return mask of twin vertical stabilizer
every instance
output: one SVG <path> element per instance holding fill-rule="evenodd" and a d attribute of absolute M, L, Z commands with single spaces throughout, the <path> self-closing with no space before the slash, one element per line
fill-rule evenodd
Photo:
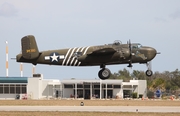
<path fill-rule="evenodd" d="M 35 59 L 39 57 L 39 52 L 35 38 L 33 35 L 30 35 L 26 36 L 21 39 L 22 53 L 23 58 L 26 59 L 30 60 Z"/>

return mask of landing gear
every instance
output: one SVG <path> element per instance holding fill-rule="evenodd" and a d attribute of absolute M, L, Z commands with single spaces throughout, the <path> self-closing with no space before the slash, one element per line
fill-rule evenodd
<path fill-rule="evenodd" d="M 104 64 L 103 64 L 99 67 L 102 68 L 99 72 L 98 75 L 100 79 L 104 80 L 109 78 L 111 74 L 110 70 L 107 68 L 106 69 Z"/>
<path fill-rule="evenodd" d="M 133 68 L 132 63 L 128 63 L 130 64 L 126 67 L 132 68 L 132 66 Z"/>
<path fill-rule="evenodd" d="M 153 73 L 151 69 L 151 62 L 147 62 L 146 64 L 148 69 L 146 72 L 146 76 L 150 77 L 151 75 L 152 77 Z"/>
<path fill-rule="evenodd" d="M 146 76 L 148 76 L 149 77 L 153 75 L 153 72 L 151 70 L 147 70 L 146 72 Z"/>

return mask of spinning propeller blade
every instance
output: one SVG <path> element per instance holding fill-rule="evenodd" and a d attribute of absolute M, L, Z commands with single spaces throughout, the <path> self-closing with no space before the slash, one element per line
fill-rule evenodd
<path fill-rule="evenodd" d="M 132 67 L 132 52 L 131 41 L 129 39 L 129 42 L 127 42 L 129 45 L 130 57 L 129 63 L 128 67 Z"/>

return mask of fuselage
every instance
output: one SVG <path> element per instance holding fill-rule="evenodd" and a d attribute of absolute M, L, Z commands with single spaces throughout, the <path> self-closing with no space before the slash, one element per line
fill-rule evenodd
<path fill-rule="evenodd" d="M 21 40 L 21 45 L 22 53 L 17 55 L 16 58 L 17 62 L 20 62 L 31 63 L 35 65 L 40 64 L 54 65 L 67 66 L 100 66 L 101 70 L 98 73 L 99 78 L 102 79 L 107 79 L 111 76 L 111 72 L 108 68 L 104 67 L 107 65 L 120 64 L 128 64 L 128 67 L 132 67 L 132 63 L 146 63 L 148 68 L 149 69 L 145 72 L 147 76 L 151 76 L 153 74 L 149 65 L 148 65 L 151 60 L 155 57 L 157 53 L 155 49 L 151 47 L 145 47 L 138 43 L 131 44 L 130 39 L 127 44 L 122 44 L 121 41 L 116 41 L 112 44 L 108 44 L 95 46 L 77 47 L 64 49 L 52 50 L 45 51 L 39 52 L 39 50 L 34 36 L 32 35 L 26 35 L 28 36 L 24 36 Z"/>
<path fill-rule="evenodd" d="M 53 65 L 72 66 L 94 66 L 103 64 L 107 65 L 116 64 L 124 64 L 128 63 L 130 59 L 130 55 L 132 55 L 132 63 L 145 63 L 152 60 L 156 55 L 156 51 L 154 48 L 150 47 L 144 47 L 139 45 L 141 44 L 132 44 L 132 50 L 130 54 L 130 52 L 128 44 L 121 44 L 117 45 L 113 44 L 109 44 L 107 45 L 91 46 L 81 47 L 77 47 L 64 49 L 52 50 L 45 51 L 39 52 L 39 57 L 30 60 L 28 59 L 23 58 L 22 54 L 17 55 L 17 62 L 23 62 L 35 64 L 44 64 Z M 91 55 L 94 51 L 103 50 L 108 48 L 112 48 L 117 52 L 107 52 L 106 54 L 106 49 L 104 52 L 102 51 L 99 53 L 95 53 L 92 55 Z"/>

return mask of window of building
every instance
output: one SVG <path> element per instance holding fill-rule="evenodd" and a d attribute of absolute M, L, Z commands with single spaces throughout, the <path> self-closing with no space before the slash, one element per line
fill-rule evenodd
<path fill-rule="evenodd" d="M 3 85 L 0 85 L 0 94 L 4 93 L 3 92 Z"/>
<path fill-rule="evenodd" d="M 25 94 L 28 92 L 26 91 L 27 89 L 26 85 L 22 85 L 21 88 L 22 86 L 22 92 L 20 93 Z"/>
<path fill-rule="evenodd" d="M 107 88 L 113 88 L 113 85 L 107 85 Z"/>
<path fill-rule="evenodd" d="M 64 84 L 64 88 L 73 88 L 73 85 L 69 84 Z"/>
<path fill-rule="evenodd" d="M 109 85 L 108 83 L 107 88 L 113 88 L 113 85 Z M 103 88 L 106 88 L 106 85 L 103 85 Z"/>
<path fill-rule="evenodd" d="M 84 88 L 90 88 L 90 85 L 84 85 Z"/>
<path fill-rule="evenodd" d="M 100 88 L 100 85 L 94 85 L 94 88 Z"/>
<path fill-rule="evenodd" d="M 83 85 L 81 84 L 77 84 L 77 88 L 83 88 Z"/>
<path fill-rule="evenodd" d="M 9 85 L 4 85 L 4 92 L 5 94 L 9 94 Z"/>
<path fill-rule="evenodd" d="M 10 85 L 10 94 L 14 94 L 15 92 L 15 85 Z"/>
<path fill-rule="evenodd" d="M 20 85 L 16 85 L 16 94 L 20 94 L 21 92 L 20 93 L 21 88 L 20 90 Z"/>
<path fill-rule="evenodd" d="M 23 92 L 23 94 L 27 93 L 27 85 L 25 84 L 21 85 L 19 84 L 15 85 L 17 84 L 4 84 L 6 85 L 1 84 L 0 87 L 0 94 L 22 94 Z"/>
<path fill-rule="evenodd" d="M 114 85 L 114 88 L 121 88 L 121 85 Z"/>

